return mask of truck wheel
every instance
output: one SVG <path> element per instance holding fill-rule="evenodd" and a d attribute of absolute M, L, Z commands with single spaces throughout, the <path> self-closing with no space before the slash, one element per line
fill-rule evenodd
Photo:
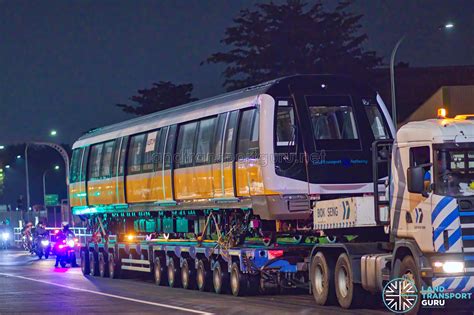
<path fill-rule="evenodd" d="M 179 276 L 180 272 L 179 267 L 177 267 L 175 262 L 173 258 L 169 259 L 167 271 L 168 280 L 168 284 L 171 288 L 175 287 L 179 285 Z"/>
<path fill-rule="evenodd" d="M 230 285 L 231 291 L 234 296 L 241 296 L 245 295 L 247 287 L 246 275 L 245 275 L 241 272 L 238 264 L 234 262 L 232 265 L 231 269 L 230 280 Z"/>
<path fill-rule="evenodd" d="M 228 291 L 229 281 L 229 274 L 228 272 L 223 270 L 220 262 L 217 262 L 214 268 L 213 273 L 213 285 L 215 293 L 220 294 L 224 293 Z"/>
<path fill-rule="evenodd" d="M 210 288 L 211 281 L 210 276 L 210 271 L 206 266 L 206 265 L 203 260 L 199 260 L 198 263 L 196 273 L 196 279 L 197 287 L 199 291 L 208 291 Z"/>
<path fill-rule="evenodd" d="M 334 286 L 334 282 L 333 261 L 327 259 L 325 255 L 321 252 L 317 252 L 313 258 L 311 264 L 311 280 L 312 292 L 317 305 L 323 305 L 334 304 L 336 298 L 335 293 Z"/>
<path fill-rule="evenodd" d="M 421 286 L 421 279 L 418 270 L 417 264 L 412 256 L 405 256 L 399 263 L 399 269 L 398 278 L 405 278 L 415 284 L 418 291 L 418 297 Z M 420 298 L 418 298 L 417 304 L 408 312 L 405 314 L 418 314 L 420 306 Z"/>
<path fill-rule="evenodd" d="M 159 257 L 157 257 L 155 258 L 154 269 L 154 274 L 155 284 L 158 285 L 165 285 L 166 281 L 166 274 L 164 271 L 163 266 Z"/>
<path fill-rule="evenodd" d="M 109 253 L 108 256 L 108 274 L 109 278 L 113 279 L 115 278 L 119 278 L 120 274 L 120 268 L 117 264 L 116 262 L 114 253 Z"/>
<path fill-rule="evenodd" d="M 88 252 L 84 250 L 82 250 L 81 253 L 81 268 L 83 275 L 89 275 L 90 273 L 89 265 L 89 261 Z"/>
<path fill-rule="evenodd" d="M 364 295 L 364 291 L 360 285 L 353 282 L 353 272 L 350 259 L 346 253 L 341 253 L 338 258 L 335 269 L 335 287 L 337 299 L 341 307 L 346 309 L 356 307 L 362 304 Z"/>
<path fill-rule="evenodd" d="M 186 258 L 183 262 L 181 269 L 181 277 L 182 287 L 185 289 L 191 289 L 191 290 L 196 288 L 196 273 L 195 268 L 191 267 L 187 259 Z"/>
<path fill-rule="evenodd" d="M 99 260 L 99 273 L 100 277 L 104 277 L 103 278 L 108 276 L 108 266 L 107 259 L 104 253 L 99 253 L 98 262 Z"/>
<path fill-rule="evenodd" d="M 95 276 L 99 273 L 97 273 L 97 268 L 95 256 L 95 252 L 90 252 L 89 255 L 89 264 L 90 274 L 91 276 Z"/>

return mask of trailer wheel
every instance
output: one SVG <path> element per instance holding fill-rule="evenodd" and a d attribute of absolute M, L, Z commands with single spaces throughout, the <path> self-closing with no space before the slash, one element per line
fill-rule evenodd
<path fill-rule="evenodd" d="M 230 285 L 231 291 L 234 296 L 241 296 L 245 295 L 247 287 L 246 275 L 243 274 L 240 270 L 240 268 L 238 264 L 234 262 L 232 265 L 231 269 L 230 280 Z"/>
<path fill-rule="evenodd" d="M 421 279 L 418 271 L 419 269 L 413 257 L 409 255 L 403 258 L 399 263 L 399 267 L 398 278 L 404 278 L 408 280 L 413 282 L 416 286 L 419 293 L 421 286 Z M 420 306 L 420 298 L 418 298 L 417 304 L 408 312 L 405 314 L 417 314 L 419 310 Z"/>
<path fill-rule="evenodd" d="M 81 253 L 81 270 L 84 276 L 85 275 L 89 275 L 90 273 L 89 264 L 89 260 L 88 253 L 86 250 L 82 250 Z"/>
<path fill-rule="evenodd" d="M 164 271 L 163 266 L 159 257 L 157 257 L 155 258 L 154 267 L 154 274 L 155 284 L 158 285 L 165 285 L 166 281 L 166 274 Z"/>
<path fill-rule="evenodd" d="M 351 262 L 347 254 L 345 253 L 341 253 L 338 258 L 335 269 L 335 286 L 337 299 L 341 307 L 347 309 L 356 307 L 361 305 L 363 300 L 364 295 L 364 291 L 360 284 L 353 283 L 353 272 Z"/>
<path fill-rule="evenodd" d="M 224 293 L 228 291 L 229 281 L 229 274 L 226 270 L 225 272 L 222 267 L 220 262 L 217 262 L 214 268 L 213 273 L 213 285 L 215 293 L 220 294 Z"/>
<path fill-rule="evenodd" d="M 203 260 L 200 259 L 197 264 L 196 279 L 197 287 L 199 291 L 209 291 L 211 282 L 210 275 L 211 277 L 209 268 L 206 267 L 206 265 Z"/>
<path fill-rule="evenodd" d="M 98 275 L 97 268 L 97 262 L 95 256 L 95 252 L 90 252 L 89 255 L 89 261 L 90 275 L 92 276 L 96 276 Z"/>
<path fill-rule="evenodd" d="M 191 267 L 187 259 L 186 258 L 183 262 L 181 269 L 181 277 L 182 287 L 185 289 L 195 289 L 196 287 L 196 272 L 195 268 Z"/>
<path fill-rule="evenodd" d="M 173 258 L 170 258 L 168 264 L 167 272 L 168 282 L 169 287 L 173 288 L 179 285 L 179 276 L 180 272 L 179 268 L 176 264 Z"/>
<path fill-rule="evenodd" d="M 99 253 L 98 261 L 99 269 L 99 273 L 100 277 L 104 277 L 103 278 L 108 276 L 108 264 L 106 254 L 102 253 Z"/>
<path fill-rule="evenodd" d="M 325 255 L 321 252 L 317 252 L 313 258 L 311 264 L 311 280 L 312 292 L 317 305 L 323 305 L 334 304 L 336 298 L 335 294 L 334 285 L 334 279 L 333 264 L 332 259 L 328 261 Z"/>
<path fill-rule="evenodd" d="M 116 262 L 114 253 L 109 253 L 108 256 L 108 274 L 109 278 L 113 279 L 115 278 L 119 278 L 120 274 L 120 268 L 117 264 Z"/>

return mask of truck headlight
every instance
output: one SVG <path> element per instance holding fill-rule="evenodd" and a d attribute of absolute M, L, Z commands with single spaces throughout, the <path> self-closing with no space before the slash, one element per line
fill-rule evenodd
<path fill-rule="evenodd" d="M 442 261 L 437 261 L 433 263 L 434 271 L 435 272 L 453 273 L 451 274 L 459 273 L 463 273 L 465 270 L 465 263 L 462 261 L 448 261 L 440 262 Z"/>

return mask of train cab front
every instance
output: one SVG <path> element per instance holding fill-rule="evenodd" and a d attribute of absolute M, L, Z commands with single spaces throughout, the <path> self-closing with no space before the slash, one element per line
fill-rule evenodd
<path fill-rule="evenodd" d="M 367 85 L 345 76 L 331 75 L 303 75 L 282 79 L 267 92 L 275 99 L 276 110 L 275 135 L 276 171 L 277 175 L 309 182 L 309 193 L 312 195 L 337 197 L 369 193 L 373 191 L 372 164 L 372 145 L 374 141 L 384 139 L 393 139 L 394 130 L 386 107 L 378 94 Z"/>

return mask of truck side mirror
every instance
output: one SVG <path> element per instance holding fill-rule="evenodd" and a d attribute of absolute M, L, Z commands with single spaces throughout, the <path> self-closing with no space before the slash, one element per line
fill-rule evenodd
<path fill-rule="evenodd" d="M 424 182 L 425 168 L 430 165 L 420 165 L 413 167 L 409 167 L 407 171 L 407 181 L 408 191 L 412 193 L 425 194 L 426 194 L 426 190 Z"/>

